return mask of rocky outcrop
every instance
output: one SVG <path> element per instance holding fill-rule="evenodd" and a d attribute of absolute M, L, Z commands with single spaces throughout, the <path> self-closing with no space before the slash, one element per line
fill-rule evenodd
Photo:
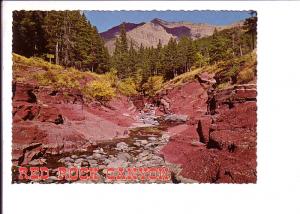
<path fill-rule="evenodd" d="M 210 90 L 206 100 L 208 106 L 206 114 L 200 114 L 196 130 L 198 134 L 197 139 L 192 129 L 186 128 L 173 134 L 168 145 L 163 148 L 162 153 L 167 161 L 180 165 L 182 169 L 179 175 L 199 182 L 212 183 L 256 183 L 256 124 L 257 120 L 256 113 L 256 85 L 240 85 L 224 90 Z"/>
<path fill-rule="evenodd" d="M 97 102 L 88 103 L 84 99 L 79 90 L 58 90 L 48 87 L 38 87 L 32 84 L 15 82 L 13 85 L 13 126 L 12 132 L 13 136 L 12 156 L 14 165 L 26 165 L 31 161 L 41 157 L 46 154 L 58 154 L 68 152 L 72 152 L 85 149 L 92 145 L 104 140 L 108 140 L 114 138 L 120 138 L 128 135 L 128 129 L 135 119 L 136 113 L 136 109 L 133 104 L 125 97 L 120 96 L 104 105 Z"/>

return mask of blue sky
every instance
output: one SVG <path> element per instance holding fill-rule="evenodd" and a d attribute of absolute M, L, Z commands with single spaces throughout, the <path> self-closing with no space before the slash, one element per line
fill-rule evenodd
<path fill-rule="evenodd" d="M 96 26 L 99 32 L 103 32 L 111 28 L 124 22 L 138 23 L 142 22 L 146 22 L 150 21 L 155 18 L 159 18 L 168 21 L 187 21 L 195 23 L 207 23 L 217 25 L 226 25 L 250 17 L 249 11 L 84 11 L 86 16 L 94 26 Z"/>

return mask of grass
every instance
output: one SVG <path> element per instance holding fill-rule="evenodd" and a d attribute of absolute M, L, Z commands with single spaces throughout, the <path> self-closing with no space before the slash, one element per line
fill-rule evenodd
<path fill-rule="evenodd" d="M 60 70 L 64 68 L 62 66 L 50 63 L 42 59 L 37 57 L 33 57 L 27 58 L 23 56 L 13 53 L 13 62 L 16 63 L 21 63 L 21 64 L 33 67 L 40 67 L 45 70 Z"/>
<path fill-rule="evenodd" d="M 41 59 L 36 57 L 27 58 L 13 53 L 13 80 L 20 82 L 26 82 L 30 81 L 35 83 L 40 86 L 50 86 L 56 89 L 77 89 L 81 91 L 85 97 L 89 98 L 93 98 L 99 100 L 108 100 L 115 96 L 117 80 L 116 72 L 112 71 L 104 74 L 99 74 L 93 73 L 89 71 L 86 72 L 82 72 L 74 68 L 65 68 L 59 65 L 52 64 Z"/>
<path fill-rule="evenodd" d="M 241 57 L 237 57 L 233 59 L 225 61 L 221 61 L 213 65 L 209 65 L 199 68 L 195 68 L 188 72 L 182 74 L 165 83 L 160 91 L 165 89 L 169 89 L 180 86 L 195 79 L 195 75 L 200 74 L 205 72 L 210 73 L 214 73 L 217 80 L 217 88 L 222 89 L 229 87 L 235 84 L 243 84 L 248 83 L 254 80 L 256 75 L 256 53 L 255 52 L 248 54 Z"/>

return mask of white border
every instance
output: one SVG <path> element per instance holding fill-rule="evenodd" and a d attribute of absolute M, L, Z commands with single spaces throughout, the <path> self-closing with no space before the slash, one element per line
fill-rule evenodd
<path fill-rule="evenodd" d="M 299 105 L 300 61 L 299 46 L 300 34 L 299 29 L 300 12 L 299 2 L 194 2 L 169 2 L 124 2 L 37 2 L 3 2 L 3 15 L 2 19 L 3 35 L 3 119 L 4 191 L 4 214 L 29 213 L 99 213 L 103 212 L 116 213 L 218 213 L 241 213 L 245 214 L 262 213 L 280 213 L 299 214 L 300 183 L 299 138 Z M 69 9 L 92 10 L 187 10 L 248 10 L 252 9 L 258 11 L 258 184 L 252 185 L 212 185 L 208 184 L 178 185 L 73 185 L 10 185 L 11 179 L 11 97 L 11 54 L 12 22 L 11 11 L 19 9 L 34 10 Z"/>

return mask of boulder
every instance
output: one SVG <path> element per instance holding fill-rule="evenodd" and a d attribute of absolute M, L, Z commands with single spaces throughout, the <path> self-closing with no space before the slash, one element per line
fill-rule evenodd
<path fill-rule="evenodd" d="M 212 121 L 211 116 L 205 116 L 201 118 L 198 123 L 197 131 L 199 135 L 199 138 L 200 142 L 207 144 L 209 141 L 209 133 Z"/>
<path fill-rule="evenodd" d="M 188 115 L 187 115 L 171 114 L 166 116 L 165 115 L 164 120 L 168 122 L 173 122 L 182 123 L 187 122 L 189 118 Z"/>
<path fill-rule="evenodd" d="M 125 142 L 121 142 L 116 145 L 116 150 L 128 150 L 128 146 Z"/>

